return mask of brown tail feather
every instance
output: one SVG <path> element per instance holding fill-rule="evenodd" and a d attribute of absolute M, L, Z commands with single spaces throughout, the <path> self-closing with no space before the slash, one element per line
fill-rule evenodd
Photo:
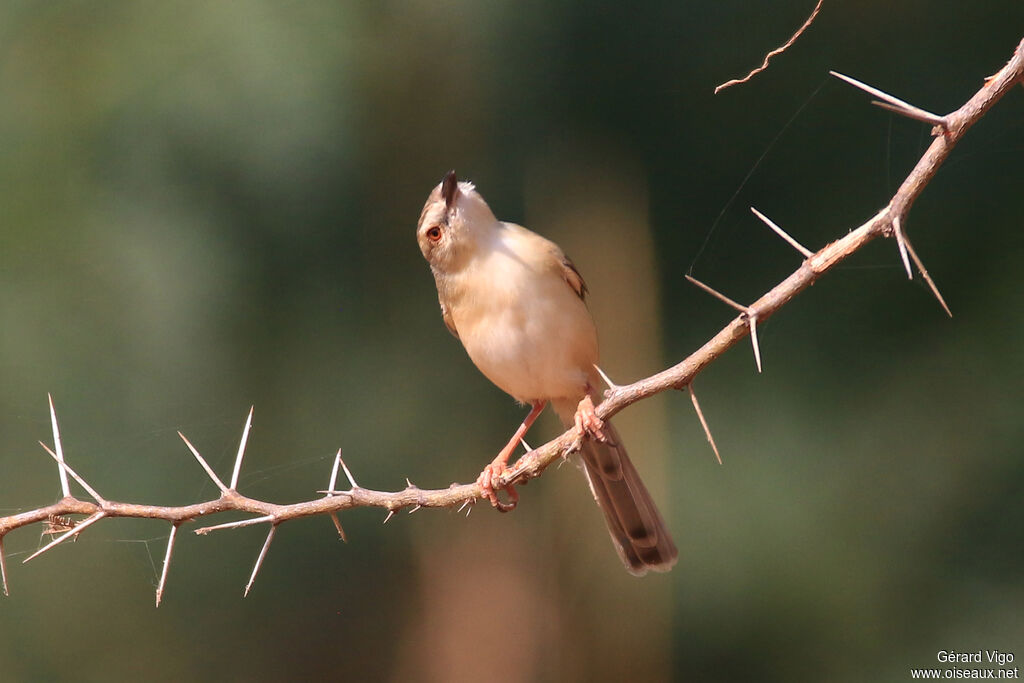
<path fill-rule="evenodd" d="M 638 473 L 632 463 L 617 432 L 608 420 L 604 422 L 604 430 L 608 442 L 587 440 L 582 449 L 582 458 L 592 493 L 603 513 L 610 535 L 623 563 L 631 574 L 642 576 L 649 570 L 661 572 L 668 571 L 677 561 L 678 552 L 665 523 Z"/>

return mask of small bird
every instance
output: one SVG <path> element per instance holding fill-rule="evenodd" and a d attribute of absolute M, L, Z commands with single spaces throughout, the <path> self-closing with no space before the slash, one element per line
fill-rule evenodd
<path fill-rule="evenodd" d="M 461 341 L 474 365 L 495 385 L 532 410 L 507 444 L 483 471 L 477 481 L 490 503 L 503 511 L 513 508 L 519 497 L 512 486 L 504 487 L 510 503 L 500 502 L 497 493 L 501 474 L 508 469 L 508 460 L 549 401 L 565 427 L 575 426 L 582 439 L 582 459 L 593 496 L 602 510 L 612 539 L 627 570 L 635 575 L 668 570 L 676 563 L 677 550 L 658 510 L 631 461 L 614 426 L 595 415 L 594 400 L 599 398 L 597 330 L 584 300 L 588 290 L 578 270 L 555 243 L 519 225 L 499 221 L 470 182 L 460 182 L 451 170 L 429 195 L 417 224 L 417 242 L 434 275 L 443 320 L 449 331 Z"/>

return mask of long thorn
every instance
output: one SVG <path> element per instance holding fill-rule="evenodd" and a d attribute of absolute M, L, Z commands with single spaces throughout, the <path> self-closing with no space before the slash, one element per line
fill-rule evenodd
<path fill-rule="evenodd" d="M 68 473 L 92 496 L 94 500 L 102 506 L 106 501 L 81 477 L 67 464 L 63 462 L 62 470 Z M 58 454 L 54 453 L 46 444 L 40 441 L 38 442 L 51 457 L 60 462 Z"/>
<path fill-rule="evenodd" d="M 347 537 L 345 532 L 340 522 L 340 520 L 336 512 L 331 512 L 330 516 L 342 541 L 347 543 Z"/>
<path fill-rule="evenodd" d="M 408 511 L 408 514 L 411 514 L 419 510 L 422 506 L 418 504 L 417 504 Z"/>
<path fill-rule="evenodd" d="M 717 298 L 721 301 L 741 312 L 746 313 L 747 311 L 747 307 L 743 306 L 705 284 L 688 275 L 683 276 L 689 281 L 707 293 Z"/>
<path fill-rule="evenodd" d="M 933 294 L 949 317 L 952 317 L 952 313 L 921 260 L 918 256 L 912 245 L 908 239 L 906 246 L 912 259 L 917 267 L 923 278 L 929 286 Z"/>
<path fill-rule="evenodd" d="M 68 478 L 65 469 L 65 463 L 60 436 L 52 395 L 48 392 L 48 398 L 52 430 L 53 434 L 60 479 L 63 495 L 65 498 L 70 496 L 70 491 Z"/>
<path fill-rule="evenodd" d="M 329 485 L 327 491 L 334 491 L 339 470 L 339 466 L 342 450 L 338 449 L 332 468 Z M 325 495 L 329 495 L 329 493 Z"/>
<path fill-rule="evenodd" d="M 778 235 L 798 251 L 806 258 L 810 258 L 814 254 L 792 237 L 779 226 L 753 207 L 749 209 L 763 222 Z"/>
<path fill-rule="evenodd" d="M 225 493 L 229 490 L 220 479 L 197 450 L 183 434 L 179 430 L 178 434 L 188 448 L 211 479 L 221 492 Z"/>
<path fill-rule="evenodd" d="M 198 535 L 205 535 L 212 531 L 244 527 L 269 522 L 274 522 L 275 518 L 272 514 L 263 516 L 215 525 L 196 529 L 194 533 Z"/>
<path fill-rule="evenodd" d="M 385 525 L 388 523 L 395 514 L 395 510 L 389 510 L 387 515 L 383 523 Z"/>
<path fill-rule="evenodd" d="M 345 463 L 343 459 L 339 455 L 339 459 L 341 466 L 349 481 L 352 489 L 360 488 L 356 482 L 351 472 Z"/>
<path fill-rule="evenodd" d="M 160 607 L 164 591 L 175 540 L 177 531 L 179 527 L 179 523 L 173 523 L 168 540 L 163 566 L 155 597 L 156 607 Z"/>
<path fill-rule="evenodd" d="M 723 463 L 718 449 L 703 413 L 701 409 L 691 383 L 688 387 L 692 403 L 714 453 L 719 464 Z"/>
<path fill-rule="evenodd" d="M 901 258 L 903 263 L 909 280 L 913 279 L 911 267 L 909 262 L 905 236 L 903 231 L 901 222 L 899 216 L 894 216 L 892 220 L 893 231 L 896 238 Z"/>
<path fill-rule="evenodd" d="M 877 104 L 889 110 L 917 120 L 928 122 L 946 129 L 947 123 L 945 118 L 910 104 L 902 100 L 853 78 L 831 70 L 830 74 L 868 93 L 880 98 L 883 102 Z M 889 106 L 884 106 L 887 102 Z"/>
<path fill-rule="evenodd" d="M 610 390 L 614 390 L 618 389 L 618 385 L 614 383 L 602 369 L 598 365 L 594 364 L 593 366 Z"/>
<path fill-rule="evenodd" d="M 909 109 L 881 101 L 874 100 L 870 103 L 881 108 L 903 116 L 909 118 L 941 127 L 944 131 L 948 129 L 948 124 L 945 117 L 938 116 L 924 110 L 921 110 L 915 107 Z"/>
<path fill-rule="evenodd" d="M 244 591 L 243 597 L 247 597 L 264 560 L 277 529 L 277 524 L 271 526 L 270 530 L 256 562 L 249 580 Z"/>
<path fill-rule="evenodd" d="M 244 427 L 237 454 L 232 476 L 230 490 L 236 490 L 238 479 L 246 445 L 251 426 L 252 419 L 253 415 L 254 407 L 251 407 Z"/>
<path fill-rule="evenodd" d="M 757 368 L 760 374 L 762 371 L 761 357 L 757 333 L 757 316 L 753 314 L 748 314 L 748 318 L 752 345 Z"/>
<path fill-rule="evenodd" d="M 48 544 L 31 555 L 22 562 L 24 564 L 38 556 L 72 536 L 76 536 L 87 527 L 105 517 L 105 512 L 99 511 L 80 523 L 76 526 L 55 539 Z"/>
<path fill-rule="evenodd" d="M 2 588 L 5 596 L 9 596 L 6 567 L 6 560 L 4 552 L 4 540 L 3 536 L 0 536 L 0 579 L 2 579 Z"/>

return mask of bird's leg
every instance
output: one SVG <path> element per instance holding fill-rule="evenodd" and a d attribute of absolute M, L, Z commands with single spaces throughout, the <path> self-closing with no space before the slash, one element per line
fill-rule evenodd
<path fill-rule="evenodd" d="M 589 393 L 580 401 L 574 417 L 575 426 L 581 437 L 590 435 L 603 442 L 607 440 L 607 438 L 603 431 L 604 423 L 596 414 L 595 407 Z"/>
<path fill-rule="evenodd" d="M 509 485 L 503 487 L 509 497 L 509 503 L 502 503 L 498 498 L 494 487 L 499 484 L 499 479 L 502 474 L 509 469 L 507 465 L 509 458 L 516 449 L 530 427 L 541 413 L 546 405 L 546 401 L 534 401 L 530 412 L 510 440 L 489 465 L 484 468 L 477 481 L 482 490 L 483 496 L 487 498 L 493 506 L 504 512 L 514 508 L 518 500 L 518 495 L 513 486 Z"/>

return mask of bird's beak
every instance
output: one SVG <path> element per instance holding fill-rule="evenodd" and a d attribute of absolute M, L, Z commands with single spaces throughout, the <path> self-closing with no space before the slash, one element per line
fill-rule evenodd
<path fill-rule="evenodd" d="M 444 177 L 442 183 L 441 194 L 445 201 L 446 208 L 449 209 L 452 207 L 458 187 L 458 183 L 455 170 L 453 169 L 448 172 Z"/>

